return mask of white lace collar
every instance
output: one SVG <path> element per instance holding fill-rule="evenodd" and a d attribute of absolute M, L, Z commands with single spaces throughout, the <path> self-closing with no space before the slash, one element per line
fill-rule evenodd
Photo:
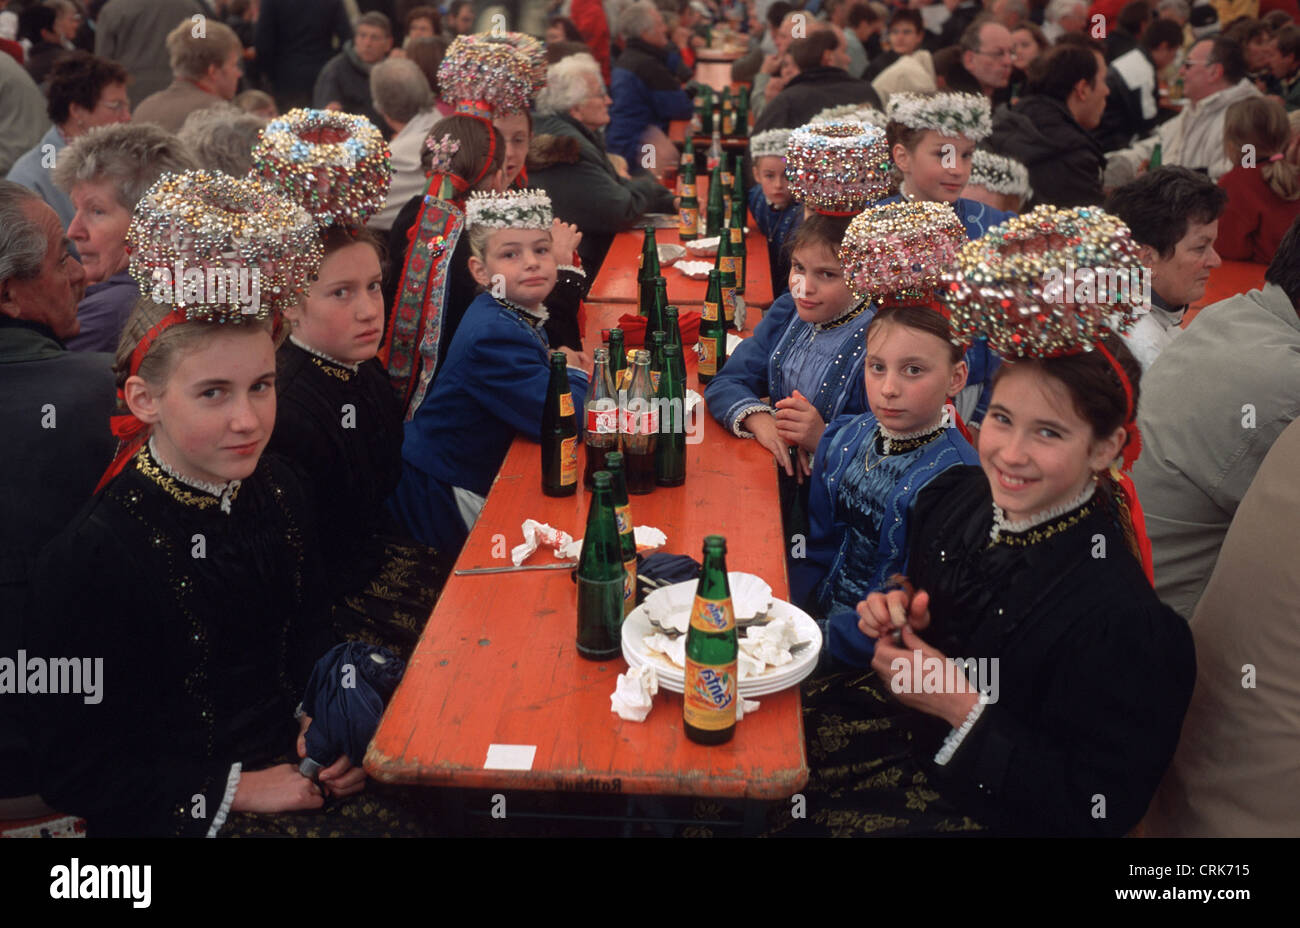
<path fill-rule="evenodd" d="M 149 449 L 150 453 L 161 469 L 175 480 L 192 488 L 209 494 L 219 499 L 221 511 L 227 514 L 231 512 L 232 501 L 243 481 L 235 480 L 221 484 L 211 483 L 186 476 L 173 469 L 157 451 L 154 435 L 149 438 Z"/>
<path fill-rule="evenodd" d="M 878 423 L 878 427 L 883 440 L 884 453 L 889 455 L 892 451 L 892 444 L 896 442 L 902 442 L 930 435 L 950 426 L 952 422 L 952 407 L 945 405 L 939 419 L 936 423 L 914 432 L 900 433 L 889 429 L 882 424 Z"/>
<path fill-rule="evenodd" d="M 1082 506 L 1091 499 L 1096 489 L 1096 481 L 1089 481 L 1082 492 L 1072 500 L 1021 520 L 1008 520 L 1003 510 L 994 501 L 993 506 L 993 525 L 990 532 L 990 542 L 997 542 L 1001 533 L 1016 534 L 1023 533 Z"/>
<path fill-rule="evenodd" d="M 502 297 L 498 297 L 498 302 L 507 307 L 513 309 L 539 324 L 545 323 L 549 318 L 549 312 L 544 304 L 540 304 L 536 311 L 531 310 L 516 302 Z"/>
<path fill-rule="evenodd" d="M 354 373 L 358 371 L 360 364 L 354 363 L 344 362 L 316 349 L 300 340 L 295 334 L 290 334 L 289 339 L 293 344 L 308 353 L 330 363 L 346 369 Z"/>

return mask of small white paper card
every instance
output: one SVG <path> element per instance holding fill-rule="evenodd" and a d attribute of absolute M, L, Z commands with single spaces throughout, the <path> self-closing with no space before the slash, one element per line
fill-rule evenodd
<path fill-rule="evenodd" d="M 512 770 L 531 770 L 536 750 L 536 745 L 489 744 L 487 755 L 484 765 L 484 769 Z"/>

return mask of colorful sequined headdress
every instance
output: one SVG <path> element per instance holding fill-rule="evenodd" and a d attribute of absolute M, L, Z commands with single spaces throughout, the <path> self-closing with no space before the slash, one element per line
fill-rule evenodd
<path fill-rule="evenodd" d="M 481 116 L 490 119 L 497 115 L 527 111 L 538 93 L 545 86 L 547 65 L 544 46 L 537 39 L 521 33 L 507 32 L 496 34 L 487 32 L 457 37 L 449 47 L 438 71 L 438 81 L 443 99 L 452 103 L 458 113 Z"/>
<path fill-rule="evenodd" d="M 966 241 L 964 227 L 949 204 L 934 202 L 899 202 L 870 207 L 853 219 L 849 225 L 839 250 L 840 262 L 848 284 L 859 299 L 870 299 L 878 303 L 933 304 L 943 271 L 954 266 L 958 252 Z"/>
<path fill-rule="evenodd" d="M 391 184 L 391 155 L 379 129 L 362 116 L 316 109 L 295 109 L 265 125 L 253 149 L 253 174 L 279 189 L 287 196 L 304 207 L 322 227 L 337 223 L 359 227 L 384 206 Z"/>
<path fill-rule="evenodd" d="M 788 142 L 786 171 L 793 197 L 815 212 L 843 216 L 853 215 L 888 193 L 892 165 L 882 129 L 856 122 L 832 122 L 804 126 L 793 131 Z"/>

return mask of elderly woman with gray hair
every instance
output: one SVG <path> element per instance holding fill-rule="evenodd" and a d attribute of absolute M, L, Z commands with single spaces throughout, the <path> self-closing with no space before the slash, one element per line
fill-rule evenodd
<path fill-rule="evenodd" d="M 647 173 L 631 179 L 619 172 L 604 151 L 603 128 L 610 122 L 609 101 L 596 61 L 588 54 L 576 54 L 563 59 L 548 68 L 547 84 L 535 102 L 535 133 L 528 160 L 529 182 L 548 191 L 556 218 L 577 225 L 584 233 L 578 250 L 588 275 L 594 280 L 615 233 L 628 228 L 648 212 L 674 212 L 673 194 Z"/>
<path fill-rule="evenodd" d="M 176 135 L 180 142 L 193 156 L 199 168 L 218 171 L 237 178 L 245 177 L 252 169 L 252 151 L 261 131 L 270 122 L 267 118 L 244 110 L 234 104 L 223 103 L 191 112 Z"/>
<path fill-rule="evenodd" d="M 394 134 L 390 142 L 392 176 L 389 194 L 384 206 L 368 223 L 369 227 L 385 231 L 390 230 L 398 214 L 412 196 L 422 193 L 428 184 L 421 157 L 426 139 L 435 122 L 441 118 L 435 106 L 436 99 L 423 70 L 414 61 L 393 57 L 375 65 L 370 71 L 370 91 L 374 106 Z"/>
<path fill-rule="evenodd" d="M 59 155 L 53 174 L 54 183 L 68 194 L 76 210 L 67 235 L 76 245 L 86 272 L 87 292 L 78 307 L 81 332 L 66 342 L 71 350 L 113 352 L 140 290 L 127 271 L 126 235 L 136 204 L 164 172 L 181 172 L 199 167 L 191 153 L 173 134 L 153 125 L 132 123 L 98 127 L 79 137 Z"/>

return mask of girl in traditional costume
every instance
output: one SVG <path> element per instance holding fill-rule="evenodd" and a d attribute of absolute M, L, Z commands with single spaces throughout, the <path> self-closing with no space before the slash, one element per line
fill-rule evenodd
<path fill-rule="evenodd" d="M 446 368 L 405 429 L 402 476 L 392 504 L 412 535 L 452 558 L 459 552 L 482 507 L 488 490 L 517 433 L 538 441 L 550 373 L 545 300 L 555 284 L 557 261 L 553 252 L 551 202 L 543 190 L 472 195 L 467 204 L 471 271 L 483 290 L 470 306 L 448 352 Z M 590 360 L 584 355 L 562 347 L 569 360 L 568 376 L 575 408 L 581 408 L 586 393 Z"/>
<path fill-rule="evenodd" d="M 898 203 L 869 208 L 851 222 L 839 256 L 855 293 L 881 306 L 865 331 L 865 390 L 870 410 L 859 414 L 846 413 L 832 421 L 821 438 L 813 468 L 807 557 L 795 561 L 790 576 L 794 599 L 827 620 L 826 648 L 835 661 L 862 668 L 871 664 L 871 643 L 858 631 L 857 603 L 905 567 L 911 510 L 923 489 L 950 468 L 977 463 L 977 454 L 955 426 L 948 403 L 965 385 L 964 349 L 952 342 L 946 315 L 933 293 L 942 271 L 952 266 L 966 235 L 951 210 L 937 203 Z"/>
<path fill-rule="evenodd" d="M 958 93 L 922 94 L 900 93 L 889 98 L 887 131 L 890 153 L 901 177 L 896 194 L 880 201 L 881 205 L 900 201 L 948 203 L 972 240 L 1015 214 L 960 196 L 970 178 L 976 145 L 993 131 L 989 99 L 981 94 Z M 968 387 L 956 400 L 954 406 L 968 425 L 977 429 L 987 407 L 990 384 L 999 359 L 989 353 L 986 343 L 978 339 L 967 348 Z"/>
<path fill-rule="evenodd" d="M 955 468 L 931 483 L 916 501 L 911 520 L 906 581 L 870 595 L 860 608 L 860 631 L 876 640 L 872 670 L 823 678 L 806 689 L 805 722 L 811 767 L 806 821 L 781 814 L 776 830 L 850 834 L 929 834 L 952 833 L 1121 836 L 1138 823 L 1174 751 L 1195 678 L 1194 646 L 1186 624 L 1154 595 L 1139 508 L 1117 460 L 1128 470 L 1141 447 L 1135 425 L 1140 369 L 1106 324 L 1117 310 L 1121 329 L 1136 318 L 1131 306 L 1067 304 L 1053 281 L 1068 263 L 1139 267 L 1137 248 L 1123 224 L 1099 210 L 1039 208 L 966 245 L 940 292 L 958 339 L 980 331 L 1009 362 L 999 371 L 979 452 L 981 468 Z"/>
<path fill-rule="evenodd" d="M 376 357 L 386 315 L 380 286 L 382 243 L 362 225 L 383 203 L 390 173 L 386 151 L 377 129 L 361 116 L 297 109 L 264 128 L 252 154 L 260 174 L 311 214 L 321 228 L 323 261 L 301 300 L 283 310 L 290 332 L 277 353 L 277 419 L 268 450 L 289 460 L 304 478 L 313 501 L 338 636 L 384 646 L 408 658 L 427 621 L 445 577 L 434 551 L 401 537 L 384 504 L 397 485 L 401 469 L 402 407 Z"/>
<path fill-rule="evenodd" d="M 869 300 L 856 296 L 846 283 L 837 252 L 851 217 L 886 190 L 889 172 L 883 131 L 858 123 L 827 123 L 807 126 L 790 134 L 787 147 L 787 170 L 794 195 L 812 214 L 795 231 L 789 243 L 791 258 L 790 290 L 772 303 L 751 338 L 744 340 L 704 392 L 707 405 L 714 418 L 740 438 L 754 438 L 772 453 L 779 468 L 786 538 L 806 534 L 807 489 L 803 484 L 826 423 L 843 413 L 857 414 L 867 409 L 861 371 L 866 348 L 863 334 L 875 311 Z"/>
<path fill-rule="evenodd" d="M 41 791 L 49 802 L 87 819 L 91 834 L 166 835 L 414 833 L 416 826 L 381 789 L 362 796 L 365 773 L 343 757 L 313 781 L 298 773 L 295 746 L 312 721 L 294 716 L 310 671 L 333 642 L 311 505 L 289 466 L 263 453 L 275 421 L 275 357 L 268 316 L 293 301 L 320 259 L 316 226 L 301 207 L 255 182 L 206 172 L 164 176 L 142 199 L 130 229 L 131 270 L 145 294 L 129 321 L 118 355 L 119 395 L 126 411 L 112 423 L 124 445 L 94 499 L 44 553 L 36 575 L 37 604 L 26 642 L 35 654 L 91 654 L 102 668 L 96 694 L 49 694 L 31 702 Z"/>

